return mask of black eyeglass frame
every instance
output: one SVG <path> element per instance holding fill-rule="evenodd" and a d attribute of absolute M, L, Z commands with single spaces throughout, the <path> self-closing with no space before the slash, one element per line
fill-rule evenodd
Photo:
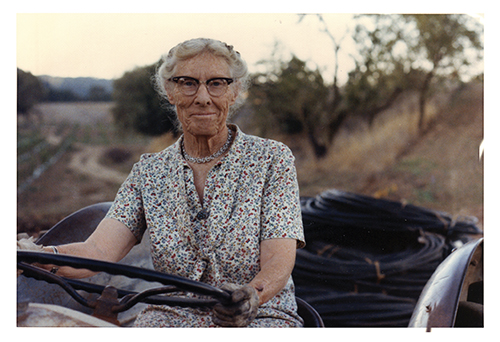
<path fill-rule="evenodd" d="M 175 76 L 177 77 L 172 77 L 167 80 L 171 81 L 177 84 L 179 84 L 178 83 L 180 79 L 184 79 L 192 81 L 196 83 L 197 87 L 196 86 L 196 91 L 192 94 L 185 94 L 189 96 L 196 94 L 198 92 L 200 84 L 205 84 L 210 95 L 218 97 L 218 96 L 222 96 L 225 92 L 224 93 L 219 95 L 215 95 L 211 94 L 208 85 L 211 81 L 218 80 L 222 80 L 226 82 L 228 86 L 235 81 L 233 78 L 217 77 L 209 79 L 205 81 L 201 81 L 195 78 L 187 76 Z"/>

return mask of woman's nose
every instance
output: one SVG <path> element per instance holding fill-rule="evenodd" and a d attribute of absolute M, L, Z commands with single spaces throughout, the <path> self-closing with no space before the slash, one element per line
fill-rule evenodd
<path fill-rule="evenodd" d="M 207 105 L 211 103 L 211 97 L 205 84 L 201 84 L 195 96 L 196 96 L 195 101 L 198 104 L 203 105 Z"/>

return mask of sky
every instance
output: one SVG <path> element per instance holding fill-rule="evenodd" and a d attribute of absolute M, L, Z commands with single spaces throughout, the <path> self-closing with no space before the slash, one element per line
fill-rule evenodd
<path fill-rule="evenodd" d="M 301 59 L 309 62 L 310 68 L 320 67 L 327 77 L 333 78 L 334 52 L 332 43 L 326 34 L 321 32 L 321 23 L 314 14 L 309 15 L 300 22 L 298 14 L 245 14 L 143 14 L 133 13 L 111 14 L 91 14 L 32 13 L 30 14 L 17 14 L 17 31 L 16 62 L 18 67 L 35 75 L 46 75 L 66 77 L 76 77 L 119 78 L 123 73 L 136 67 L 154 63 L 173 46 L 182 41 L 198 37 L 206 37 L 221 40 L 235 47 L 246 61 L 251 72 L 258 70 L 257 63 L 261 60 L 270 58 L 276 42 L 280 43 L 279 53 L 287 59 L 292 52 Z M 348 32 L 352 32 L 354 22 L 351 14 L 324 14 L 329 29 L 339 41 L 344 36 L 340 58 L 340 73 L 346 77 L 348 72 L 354 65 L 349 53 L 355 53 L 353 42 Z"/>
<path fill-rule="evenodd" d="M 270 58 L 276 43 L 279 43 L 279 55 L 286 60 L 292 53 L 302 60 L 307 61 L 310 68 L 320 68 L 326 81 L 333 82 L 334 50 L 331 39 L 322 31 L 323 25 L 314 14 L 308 14 L 299 24 L 299 17 L 297 13 L 116 13 L 16 13 L 16 66 L 35 75 L 47 75 L 65 77 L 92 77 L 112 79 L 121 77 L 123 73 L 137 67 L 153 64 L 172 47 L 181 41 L 198 37 L 206 37 L 221 40 L 235 47 L 246 61 L 251 73 L 259 70 L 258 62 Z M 355 22 L 352 14 L 336 14 L 322 13 L 329 30 L 341 45 L 339 57 L 339 75 L 341 84 L 347 80 L 347 74 L 355 66 L 352 56 L 357 53 L 352 38 Z"/>

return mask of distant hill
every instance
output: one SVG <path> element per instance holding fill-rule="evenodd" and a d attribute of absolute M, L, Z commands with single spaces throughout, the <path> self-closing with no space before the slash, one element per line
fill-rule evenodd
<path fill-rule="evenodd" d="M 88 77 L 67 78 L 63 77 L 56 77 L 43 75 L 41 76 L 37 76 L 44 85 L 56 91 L 62 92 L 63 91 L 69 91 L 75 94 L 80 98 L 86 98 L 89 94 L 90 89 L 94 87 L 100 87 L 105 90 L 106 93 L 112 93 L 113 87 L 113 80 Z"/>

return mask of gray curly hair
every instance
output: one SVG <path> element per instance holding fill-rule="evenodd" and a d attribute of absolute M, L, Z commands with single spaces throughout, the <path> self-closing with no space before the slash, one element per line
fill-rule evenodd
<path fill-rule="evenodd" d="M 158 68 L 154 77 L 155 88 L 162 98 L 167 99 L 166 89 L 167 85 L 167 80 L 173 76 L 178 62 L 187 60 L 196 56 L 204 52 L 209 52 L 216 56 L 223 58 L 227 61 L 231 73 L 231 77 L 235 79 L 234 84 L 239 87 L 239 95 L 237 100 L 231 109 L 231 113 L 244 102 L 242 95 L 248 87 L 248 70 L 246 62 L 242 59 L 239 52 L 234 50 L 233 46 L 217 40 L 205 38 L 196 38 L 181 43 L 172 48 L 167 54 L 163 55 Z"/>

